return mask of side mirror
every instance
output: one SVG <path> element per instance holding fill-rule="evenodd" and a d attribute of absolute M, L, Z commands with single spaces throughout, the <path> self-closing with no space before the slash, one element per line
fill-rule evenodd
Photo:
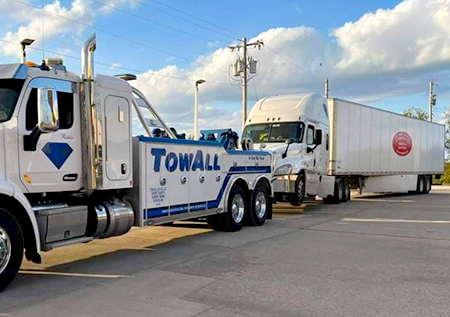
<path fill-rule="evenodd" d="M 24 151 L 36 151 L 36 147 L 40 137 L 42 133 L 48 133 L 57 131 L 59 128 L 59 117 L 58 106 L 57 93 L 55 89 L 51 88 L 39 88 L 37 92 L 38 94 L 38 102 L 37 106 L 38 122 L 36 126 L 33 130 L 30 135 L 24 135 Z"/>
<path fill-rule="evenodd" d="M 322 144 L 322 130 L 317 130 L 315 131 L 314 140 L 314 144 L 317 146 L 321 144 Z"/>
<path fill-rule="evenodd" d="M 41 132 L 45 133 L 57 131 L 59 128 L 59 120 L 58 105 L 57 92 L 52 88 L 38 88 L 38 123 L 37 127 Z"/>

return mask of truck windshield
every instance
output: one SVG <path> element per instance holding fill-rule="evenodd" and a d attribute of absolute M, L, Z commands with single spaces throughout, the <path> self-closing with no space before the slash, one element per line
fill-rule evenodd
<path fill-rule="evenodd" d="M 24 83 L 24 80 L 10 79 L 2 79 L 0 82 L 0 122 L 4 122 L 9 120 L 12 115 L 17 101 Z"/>
<path fill-rule="evenodd" d="M 294 139 L 295 142 L 301 142 L 303 137 L 304 125 L 302 122 L 296 122 L 292 123 L 275 123 L 259 124 L 251 125 L 246 127 L 243 134 L 243 138 L 251 138 L 254 143 L 280 142 L 284 142 L 288 139 Z"/>

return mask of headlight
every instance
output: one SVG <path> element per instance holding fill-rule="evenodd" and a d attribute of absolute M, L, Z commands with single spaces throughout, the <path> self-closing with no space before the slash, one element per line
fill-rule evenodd
<path fill-rule="evenodd" d="M 291 173 L 293 168 L 291 164 L 285 164 L 276 169 L 274 175 L 286 175 Z"/>

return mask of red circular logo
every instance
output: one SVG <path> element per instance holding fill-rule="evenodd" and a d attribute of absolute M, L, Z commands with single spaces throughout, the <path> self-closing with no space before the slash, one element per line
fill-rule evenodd
<path fill-rule="evenodd" d="M 405 132 L 399 132 L 394 136 L 393 141 L 393 148 L 396 153 L 400 156 L 405 156 L 409 154 L 411 152 L 412 148 L 412 140 L 410 136 Z"/>

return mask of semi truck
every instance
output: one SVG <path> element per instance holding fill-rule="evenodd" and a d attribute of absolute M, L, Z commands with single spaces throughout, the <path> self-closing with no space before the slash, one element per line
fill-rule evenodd
<path fill-rule="evenodd" d="M 409 192 L 423 195 L 430 191 L 432 183 L 432 175 L 440 175 L 444 172 L 445 151 L 444 147 L 445 127 L 439 124 L 407 117 L 399 114 L 340 99 L 327 99 L 321 94 L 295 94 L 268 97 L 256 102 L 249 115 L 243 134 L 243 145 L 248 139 L 253 146 L 273 153 L 273 185 L 276 201 L 288 201 L 293 205 L 298 206 L 308 197 L 323 197 L 323 202 L 336 204 L 350 200 L 350 188 L 358 188 L 360 192 L 392 193 Z"/>
<path fill-rule="evenodd" d="M 205 218 L 214 230 L 237 231 L 245 224 L 261 226 L 272 215 L 271 155 L 264 151 L 239 151 L 227 141 L 227 133 L 218 141 L 196 141 L 180 139 L 164 122 L 145 96 L 128 82 L 134 75 L 107 76 L 94 73 L 94 55 L 97 41 L 94 33 L 86 42 L 82 50 L 82 76 L 68 72 L 61 59 L 49 59 L 38 65 L 28 62 L 0 65 L 0 290 L 4 289 L 15 277 L 25 256 L 27 260 L 37 263 L 42 262 L 41 253 L 58 247 L 126 234 L 132 226 L 147 226 L 194 218 Z M 153 135 L 143 110 L 152 114 L 164 131 L 164 138 Z M 147 135 L 132 136 L 132 124 L 133 110 Z"/>

